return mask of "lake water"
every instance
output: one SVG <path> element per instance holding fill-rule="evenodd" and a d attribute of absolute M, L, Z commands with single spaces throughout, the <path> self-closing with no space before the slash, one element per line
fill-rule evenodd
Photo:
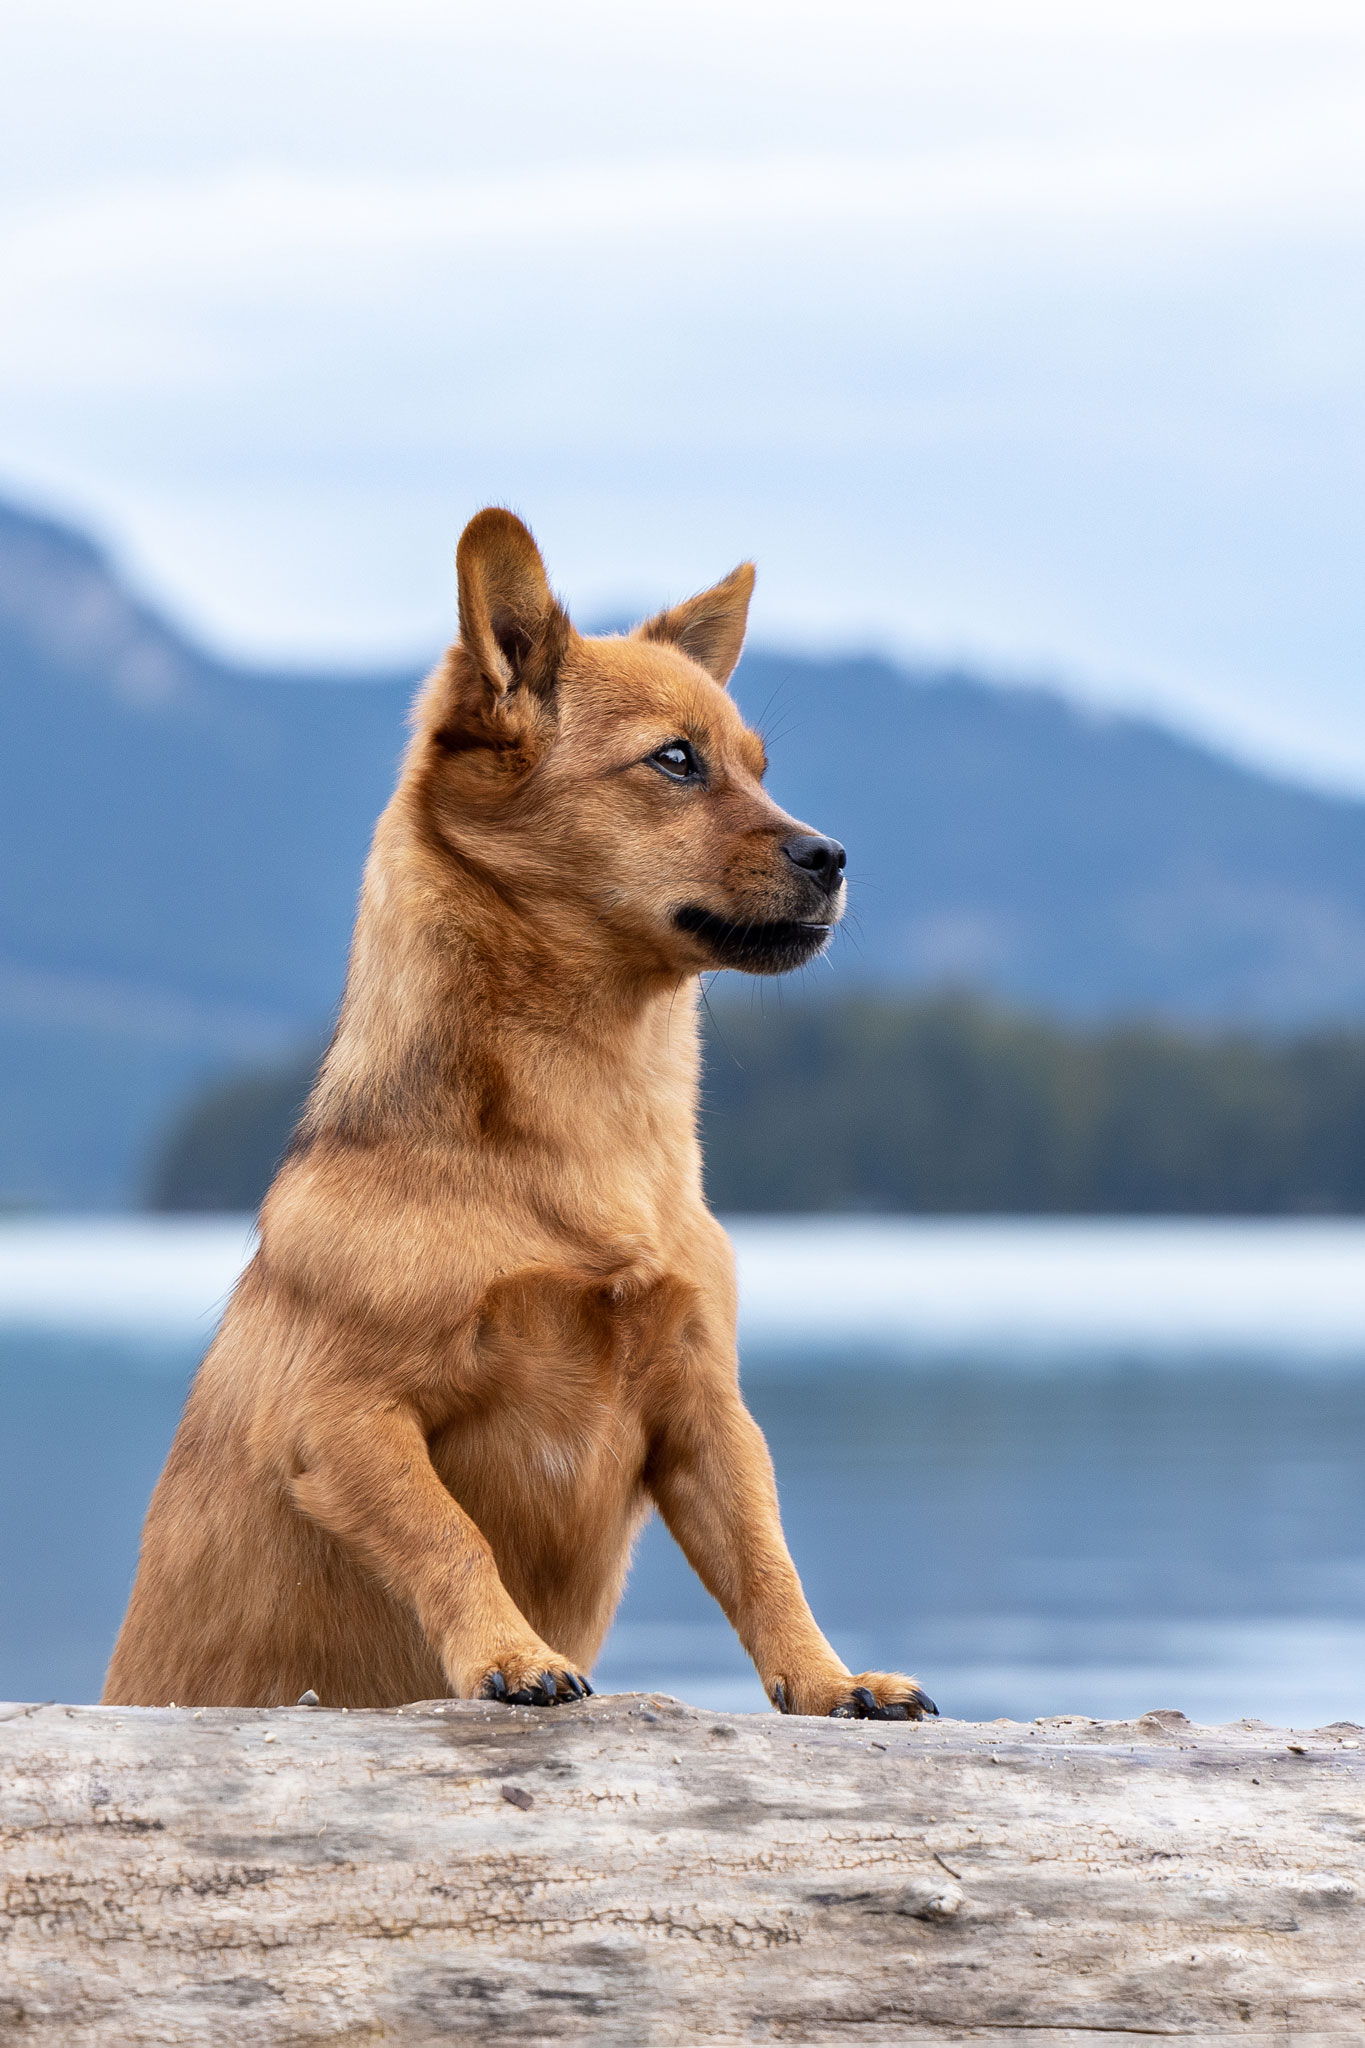
<path fill-rule="evenodd" d="M 1109 1716 L 1173 1706 L 1206 1721 L 1249 1716 L 1306 1727 L 1365 1714 L 1365 1225 L 1339 1222 L 745 1221 L 732 1225 L 739 1253 L 745 1390 L 773 1448 L 790 1542 L 820 1622 L 852 1666 L 913 1669 L 946 1712 L 974 1718 L 1072 1712 Z M 138 1527 L 195 1364 L 249 1243 L 244 1220 L 115 1220 L 0 1224 L 0 1698 L 94 1698 L 134 1568 Z M 657 1522 L 642 1541 L 624 1607 L 595 1674 L 603 1689 L 660 1689 L 713 1708 L 762 1707 L 758 1684 L 725 1623 Z"/>

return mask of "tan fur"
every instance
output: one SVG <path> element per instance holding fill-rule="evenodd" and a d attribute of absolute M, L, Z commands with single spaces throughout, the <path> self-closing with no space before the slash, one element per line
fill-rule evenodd
<path fill-rule="evenodd" d="M 103 1695 L 109 1703 L 278 1705 L 313 1689 L 327 1706 L 381 1706 L 439 1694 L 564 1696 L 591 1667 L 617 1606 L 635 1533 L 654 1504 L 732 1622 L 772 1696 L 789 1711 L 915 1714 L 928 1704 L 908 1678 L 848 1672 L 815 1626 L 782 1537 L 769 1454 L 738 1393 L 732 1252 L 703 1201 L 697 1128 L 697 975 L 718 960 L 711 935 L 678 928 L 681 905 L 727 920 L 735 946 L 798 919 L 798 943 L 818 949 L 811 885 L 781 849 L 796 827 L 762 790 L 763 750 L 723 689 L 741 649 L 752 569 L 624 637 L 580 638 L 549 591 L 535 542 L 511 514 L 490 509 L 468 527 L 458 550 L 461 637 L 423 688 L 401 781 L 374 834 L 339 1027 L 293 1145 L 264 1204 L 258 1248 L 199 1373 L 146 1521 L 139 1572 Z M 706 762 L 705 786 L 674 784 L 649 757 L 680 737 Z"/>

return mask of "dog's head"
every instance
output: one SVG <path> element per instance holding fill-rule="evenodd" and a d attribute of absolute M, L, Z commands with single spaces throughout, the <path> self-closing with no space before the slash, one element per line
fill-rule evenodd
<path fill-rule="evenodd" d="M 824 948 L 844 906 L 844 848 L 785 814 L 764 790 L 765 752 L 725 689 L 740 655 L 754 575 L 746 563 L 715 587 L 617 637 L 579 636 L 550 590 L 539 552 L 527 528 L 509 512 L 489 508 L 467 526 L 457 550 L 461 634 L 419 700 L 414 764 L 423 815 L 436 845 L 484 887 L 553 919 L 644 968 L 666 974 L 728 966 L 771 975 L 799 966 Z"/>

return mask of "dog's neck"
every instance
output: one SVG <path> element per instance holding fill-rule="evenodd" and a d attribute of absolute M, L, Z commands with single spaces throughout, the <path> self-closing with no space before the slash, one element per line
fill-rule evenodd
<path fill-rule="evenodd" d="M 565 943 L 548 920 L 503 903 L 492 921 L 485 903 L 469 916 L 420 860 L 394 860 L 381 838 L 367 870 L 341 1018 L 308 1112 L 307 1130 L 362 1141 L 406 1135 L 458 1147 L 529 1141 L 556 1151 L 693 1141 L 698 1093 L 697 978 L 627 976 L 616 968 L 605 945 Z"/>

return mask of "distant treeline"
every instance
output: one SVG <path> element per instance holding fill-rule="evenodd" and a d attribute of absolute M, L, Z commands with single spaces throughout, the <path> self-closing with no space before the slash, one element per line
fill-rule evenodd
<path fill-rule="evenodd" d="M 1365 1213 L 1365 1028 L 1276 1040 L 1242 1033 L 1196 1036 L 1142 1022 L 1082 1028 L 999 1010 L 968 998 L 905 999 L 870 996 L 780 1002 L 716 1002 L 708 1024 L 704 1124 L 709 1198 L 719 1210 L 1050 1213 Z M 224 1082 L 191 1104 L 158 1153 L 148 1187 L 151 1207 L 169 1210 L 253 1209 L 267 1187 L 310 1083 L 313 1061 Z"/>

